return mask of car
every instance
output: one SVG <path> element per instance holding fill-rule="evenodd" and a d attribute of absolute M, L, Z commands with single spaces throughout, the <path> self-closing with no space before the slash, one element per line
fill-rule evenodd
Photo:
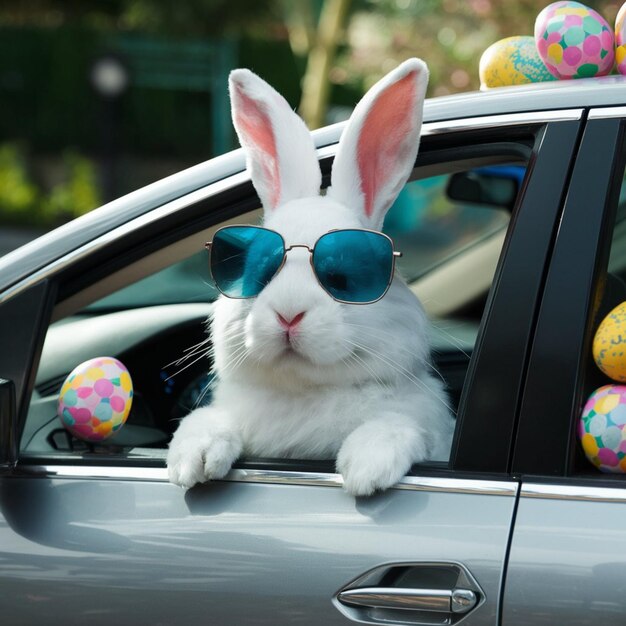
<path fill-rule="evenodd" d="M 384 225 L 404 255 L 400 270 L 432 318 L 433 366 L 446 382 L 457 415 L 450 461 L 417 464 L 397 486 L 369 497 L 352 497 L 343 490 L 332 460 L 240 459 L 226 477 L 185 491 L 167 482 L 166 446 L 180 418 L 210 397 L 211 373 L 206 321 L 217 293 L 210 282 L 204 243 L 224 224 L 258 223 L 260 207 L 239 149 L 122 197 L 0 258 L 0 608 L 6 624 L 325 624 L 465 624 L 476 626 L 623 625 L 626 615 L 623 575 L 626 570 L 626 482 L 622 474 L 602 473 L 587 460 L 576 434 L 586 397 L 610 381 L 595 365 L 590 348 L 599 322 L 626 297 L 626 186 L 625 177 L 626 79 L 617 76 L 496 89 L 427 100 L 420 150 L 411 177 Z M 129 368 L 134 384 L 133 408 L 124 428 L 99 445 L 72 437 L 56 415 L 62 382 L 77 365 L 99 356 L 115 356 Z M 343 124 L 314 132 L 325 186 Z"/>

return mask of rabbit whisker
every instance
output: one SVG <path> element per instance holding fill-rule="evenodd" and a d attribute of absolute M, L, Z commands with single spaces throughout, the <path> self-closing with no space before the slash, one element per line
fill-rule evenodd
<path fill-rule="evenodd" d="M 343 357 L 341 360 L 345 367 L 349 370 L 357 373 L 357 376 L 363 368 L 364 369 L 369 372 L 363 365 L 363 364 L 358 362 L 354 359 L 352 355 L 347 356 L 349 357 Z M 375 379 L 376 384 L 381 385 L 374 375 L 371 376 Z"/>
<path fill-rule="evenodd" d="M 345 339 L 345 341 L 364 352 L 381 361 L 403 376 L 411 382 L 432 394 L 434 398 L 452 412 L 452 408 L 443 400 L 435 394 L 433 394 L 431 389 L 421 380 L 412 373 L 398 363 L 373 351 L 367 347 L 351 341 Z"/>
<path fill-rule="evenodd" d="M 352 322 L 344 322 L 345 326 L 360 329 L 366 330 L 367 334 L 377 339 L 384 340 L 387 338 L 397 339 L 399 334 L 364 324 L 356 324 Z M 423 362 L 424 359 L 414 354 L 414 351 L 401 345 L 396 348 L 399 351 L 413 356 Z"/>
<path fill-rule="evenodd" d="M 222 337 L 226 338 L 230 338 L 234 336 L 244 336 L 245 331 L 241 327 L 237 326 L 233 326 L 233 327 L 228 328 L 223 332 L 221 334 Z"/>
<path fill-rule="evenodd" d="M 205 355 L 209 353 L 209 348 L 203 348 L 183 356 L 176 360 L 169 363 L 162 368 L 166 369 L 173 366 L 178 366 L 180 365 L 189 359 L 201 354 Z"/>
<path fill-rule="evenodd" d="M 208 392 L 214 384 L 214 378 L 207 383 L 194 404 L 194 408 L 196 408 L 200 406 Z"/>
<path fill-rule="evenodd" d="M 242 334 L 241 336 L 233 336 L 226 339 L 224 343 L 230 350 L 236 349 L 246 344 L 245 338 Z"/>
<path fill-rule="evenodd" d="M 203 348 L 210 339 L 208 338 L 203 341 L 199 343 L 184 349 L 183 352 L 188 353 L 164 366 L 164 369 L 169 367 L 173 365 L 178 365 L 205 349 Z"/>
<path fill-rule="evenodd" d="M 398 337 L 398 334 L 390 331 L 384 330 L 380 328 L 371 326 L 367 324 L 360 324 L 352 322 L 345 321 L 344 324 L 351 327 L 368 330 L 367 331 L 372 334 L 378 334 L 378 336 Z M 440 330 L 450 338 L 451 342 L 458 341 L 456 338 L 448 333 L 445 333 L 445 328 L 454 328 L 454 325 L 447 327 L 443 327 L 435 324 L 431 324 L 432 328 L 436 330 Z M 457 348 L 457 344 L 452 344 Z"/>
<path fill-rule="evenodd" d="M 224 368 L 219 372 L 222 374 L 227 373 L 231 373 L 237 369 L 246 359 L 249 355 L 246 345 L 241 345 L 231 354 L 231 358 Z"/>
<path fill-rule="evenodd" d="M 243 353 L 245 353 L 247 349 L 244 342 L 232 346 L 232 350 L 230 351 L 228 364 L 226 364 L 227 368 L 232 362 L 236 361 L 239 356 Z"/>
<path fill-rule="evenodd" d="M 232 367 L 228 368 L 227 372 L 231 373 L 237 370 L 244 362 L 247 358 L 248 354 L 244 352 L 239 357 L 232 365 Z"/>
<path fill-rule="evenodd" d="M 183 352 L 188 352 L 206 344 L 210 341 L 210 337 L 208 337 L 194 345 L 184 349 Z"/>
<path fill-rule="evenodd" d="M 435 326 L 435 329 L 445 336 L 445 337 L 453 347 L 457 348 L 461 353 L 469 359 L 472 357 L 462 348 L 462 344 L 460 340 L 455 337 L 450 333 L 446 332 L 446 330 L 439 326 Z"/>
<path fill-rule="evenodd" d="M 381 378 L 369 364 L 361 357 L 355 352 L 352 352 L 350 356 L 356 365 L 359 366 L 368 373 L 383 390 L 387 391 L 391 391 L 391 386 Z"/>
<path fill-rule="evenodd" d="M 411 356 L 419 362 L 430 369 L 445 383 L 447 382 L 441 373 L 435 366 L 430 359 L 421 357 L 417 355 L 411 350 L 402 346 L 397 346 L 396 348 L 397 352 L 403 353 Z M 378 339 L 384 340 L 384 336 L 396 338 L 398 334 L 396 334 L 363 324 L 356 324 L 349 322 L 345 322 L 346 326 L 367 330 L 368 334 Z"/>
<path fill-rule="evenodd" d="M 177 375 L 178 375 L 205 357 L 206 353 L 203 352 L 202 354 L 191 362 L 181 369 L 175 372 L 169 376 L 164 380 L 164 383 L 168 381 Z"/>
<path fill-rule="evenodd" d="M 205 346 L 200 348 L 199 348 L 194 351 L 187 354 L 180 358 L 174 362 L 175 365 L 179 365 L 183 363 L 189 359 L 203 353 L 208 355 L 213 349 L 209 346 Z"/>

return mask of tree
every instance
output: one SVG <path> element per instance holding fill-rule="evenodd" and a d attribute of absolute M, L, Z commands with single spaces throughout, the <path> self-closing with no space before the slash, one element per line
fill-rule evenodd
<path fill-rule="evenodd" d="M 285 3 L 286 13 L 286 21 L 294 54 L 306 56 L 307 60 L 305 73 L 302 82 L 302 95 L 299 107 L 299 113 L 311 129 L 324 125 L 330 90 L 329 73 L 334 63 L 337 50 L 348 14 L 351 0 L 325 0 L 319 12 L 319 18 L 315 25 L 314 8 L 310 0 L 302 1 L 297 3 L 291 2 Z"/>

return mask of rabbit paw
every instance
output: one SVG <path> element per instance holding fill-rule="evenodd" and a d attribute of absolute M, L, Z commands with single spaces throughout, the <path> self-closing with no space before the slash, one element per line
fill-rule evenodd
<path fill-rule="evenodd" d="M 222 435 L 217 437 L 193 438 L 182 438 L 173 440 L 168 453 L 167 464 L 170 482 L 188 488 L 211 479 L 219 479 L 226 475 L 234 462 L 240 454 L 241 447 L 236 439 Z"/>
<path fill-rule="evenodd" d="M 368 496 L 379 490 L 387 489 L 400 480 L 404 474 L 404 468 L 400 469 L 396 460 L 390 451 L 384 452 L 380 450 L 374 455 L 362 450 L 357 451 L 353 450 L 347 451 L 342 448 L 337 459 L 337 469 L 343 476 L 344 489 L 353 496 Z"/>
<path fill-rule="evenodd" d="M 389 434 L 388 428 L 376 433 L 377 425 L 370 423 L 362 426 L 352 433 L 345 441 L 338 454 L 336 463 L 337 471 L 342 473 L 345 491 L 355 496 L 366 496 L 380 490 L 384 490 L 394 485 L 407 473 L 413 463 L 424 459 L 426 450 L 423 441 L 413 432 Z"/>

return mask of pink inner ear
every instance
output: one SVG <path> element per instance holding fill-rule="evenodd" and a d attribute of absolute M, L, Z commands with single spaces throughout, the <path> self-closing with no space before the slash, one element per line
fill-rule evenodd
<path fill-rule="evenodd" d="M 235 113 L 238 127 L 245 138 L 245 148 L 253 154 L 253 159 L 260 168 L 262 176 L 267 185 L 272 209 L 279 203 L 280 191 L 280 180 L 276 142 L 270 117 L 261 109 L 256 101 L 246 95 L 241 86 L 236 86 L 238 105 Z"/>
<path fill-rule="evenodd" d="M 368 217 L 372 217 L 377 196 L 382 187 L 389 181 L 395 169 L 397 159 L 406 149 L 402 142 L 414 124 L 416 98 L 415 79 L 416 71 L 413 71 L 384 91 L 377 99 L 368 113 L 363 123 L 357 146 L 357 160 L 365 202 L 365 212 Z"/>

